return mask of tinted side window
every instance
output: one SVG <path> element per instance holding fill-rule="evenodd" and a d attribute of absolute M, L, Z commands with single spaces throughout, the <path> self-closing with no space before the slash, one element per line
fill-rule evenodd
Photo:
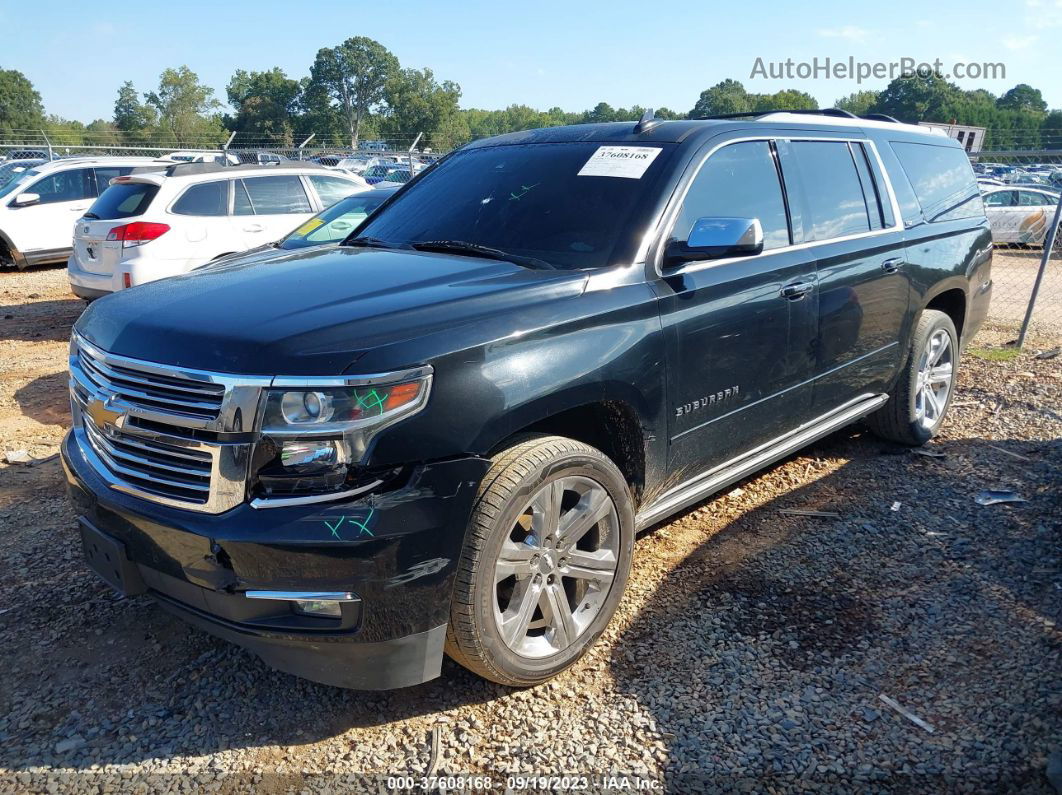
<path fill-rule="evenodd" d="M 33 185 L 26 188 L 25 192 L 37 193 L 40 197 L 40 204 L 46 204 L 69 201 L 74 201 L 92 197 L 94 193 L 89 169 L 73 169 L 54 173 L 43 178 Z"/>
<path fill-rule="evenodd" d="M 982 216 L 984 212 L 984 205 L 967 155 L 962 149 L 928 144 L 901 142 L 892 142 L 891 146 L 909 179 L 927 222 L 943 221 Z"/>
<path fill-rule="evenodd" d="M 202 216 L 221 216 L 227 214 L 228 193 L 227 189 L 228 181 L 215 181 L 191 186 L 185 191 L 172 207 L 172 212 L 176 214 Z"/>
<path fill-rule="evenodd" d="M 312 209 L 300 179 L 296 175 L 249 178 L 243 180 L 254 213 L 258 215 L 311 213 Z"/>
<path fill-rule="evenodd" d="M 332 177 L 311 175 L 309 179 L 314 186 L 321 200 L 323 206 L 327 207 L 357 191 L 359 186 L 349 181 Z"/>
<path fill-rule="evenodd" d="M 879 189 L 872 175 L 864 146 L 858 143 L 852 143 L 851 148 L 860 182 L 863 189 L 865 202 L 870 222 L 870 228 L 874 230 L 883 228 L 885 224 L 880 196 Z"/>
<path fill-rule="evenodd" d="M 863 190 L 852 154 L 846 142 L 822 142 L 794 141 L 791 145 L 802 184 L 805 188 L 805 228 L 807 241 L 826 240 L 869 231 L 871 227 Z"/>
<path fill-rule="evenodd" d="M 778 172 L 769 144 L 765 140 L 727 145 L 710 156 L 694 179 L 684 200 L 672 232 L 673 239 L 685 241 L 697 220 L 706 217 L 758 218 L 763 229 L 765 250 L 789 245 L 790 240 L 784 200 Z"/>

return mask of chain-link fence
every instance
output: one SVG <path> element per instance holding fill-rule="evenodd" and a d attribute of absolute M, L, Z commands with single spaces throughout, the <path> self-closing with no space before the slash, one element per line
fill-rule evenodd
<path fill-rule="evenodd" d="M 1062 151 L 983 151 L 970 154 L 985 199 L 986 211 L 992 229 L 995 252 L 993 268 L 994 291 L 988 326 L 1016 334 L 1029 328 L 1052 335 L 1062 335 L 1062 234 L 1051 237 L 1050 231 L 1058 226 L 1058 207 L 1062 190 Z M 361 140 L 356 148 L 307 134 L 303 138 L 235 135 L 222 140 L 215 136 L 192 136 L 173 143 L 155 141 L 132 145 L 112 132 L 96 135 L 25 131 L 0 141 L 0 190 L 10 178 L 37 164 L 58 158 L 132 156 L 170 162 L 217 162 L 231 165 L 253 163 L 267 165 L 295 161 L 309 161 L 363 176 L 371 183 L 384 180 L 397 183 L 408 179 L 443 154 L 425 145 L 431 141 L 417 134 L 397 138 Z"/>
<path fill-rule="evenodd" d="M 1053 336 L 1062 335 L 1062 235 L 1052 234 L 1060 222 L 1060 195 L 1062 191 L 1062 151 L 1036 152 L 980 152 L 973 163 L 982 191 L 995 247 L 992 270 L 993 294 L 988 323 L 998 329 L 1014 332 L 1023 337 L 1028 329 Z"/>

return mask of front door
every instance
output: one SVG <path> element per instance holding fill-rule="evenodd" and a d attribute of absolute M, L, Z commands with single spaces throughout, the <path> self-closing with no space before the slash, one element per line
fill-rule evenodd
<path fill-rule="evenodd" d="M 764 252 L 760 255 L 688 264 L 658 281 L 659 307 L 668 347 L 669 439 L 669 470 L 674 474 L 675 484 L 718 465 L 789 430 L 806 418 L 810 398 L 809 373 L 817 300 L 814 261 L 805 249 L 794 249 L 774 146 L 765 140 L 730 143 L 712 154 L 692 181 L 670 235 L 684 241 L 696 220 L 708 217 L 758 218 L 764 231 Z"/>
<path fill-rule="evenodd" d="M 95 196 L 93 176 L 89 168 L 56 170 L 24 188 L 20 193 L 33 193 L 39 195 L 39 201 L 34 205 L 17 208 L 17 222 L 19 228 L 16 240 L 18 247 L 32 261 L 34 256 L 57 255 L 70 251 L 74 224 L 90 206 Z"/>

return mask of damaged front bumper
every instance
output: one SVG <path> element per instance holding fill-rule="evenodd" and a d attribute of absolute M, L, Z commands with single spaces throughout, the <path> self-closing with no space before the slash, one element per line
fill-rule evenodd
<path fill-rule="evenodd" d="M 172 612 L 212 633 L 246 647 L 280 670 L 330 685 L 362 689 L 386 689 L 419 684 L 439 675 L 454 576 L 475 494 L 489 462 L 473 457 L 421 465 L 396 489 L 344 502 L 257 510 L 245 504 L 215 516 L 163 506 L 110 488 L 87 462 L 71 433 L 60 448 L 70 494 L 81 525 L 82 542 L 89 564 L 109 583 L 130 595 L 146 592 Z M 339 617 L 321 617 L 293 612 L 295 595 L 346 594 Z"/>

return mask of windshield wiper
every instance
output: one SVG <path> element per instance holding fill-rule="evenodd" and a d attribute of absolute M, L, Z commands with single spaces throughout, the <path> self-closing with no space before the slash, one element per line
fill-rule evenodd
<path fill-rule="evenodd" d="M 454 240 L 436 240 L 411 243 L 412 248 L 421 251 L 427 251 L 449 253 L 493 259 L 510 262 L 526 268 L 537 269 L 554 269 L 553 265 L 546 261 L 537 258 L 517 255 L 498 249 L 466 241 Z"/>
<path fill-rule="evenodd" d="M 389 249 L 398 248 L 399 246 L 379 238 L 368 236 L 360 236 L 342 242 L 341 245 L 348 246 Z"/>
<path fill-rule="evenodd" d="M 87 212 L 83 214 L 82 218 L 89 219 L 99 220 L 99 217 L 96 213 Z"/>

